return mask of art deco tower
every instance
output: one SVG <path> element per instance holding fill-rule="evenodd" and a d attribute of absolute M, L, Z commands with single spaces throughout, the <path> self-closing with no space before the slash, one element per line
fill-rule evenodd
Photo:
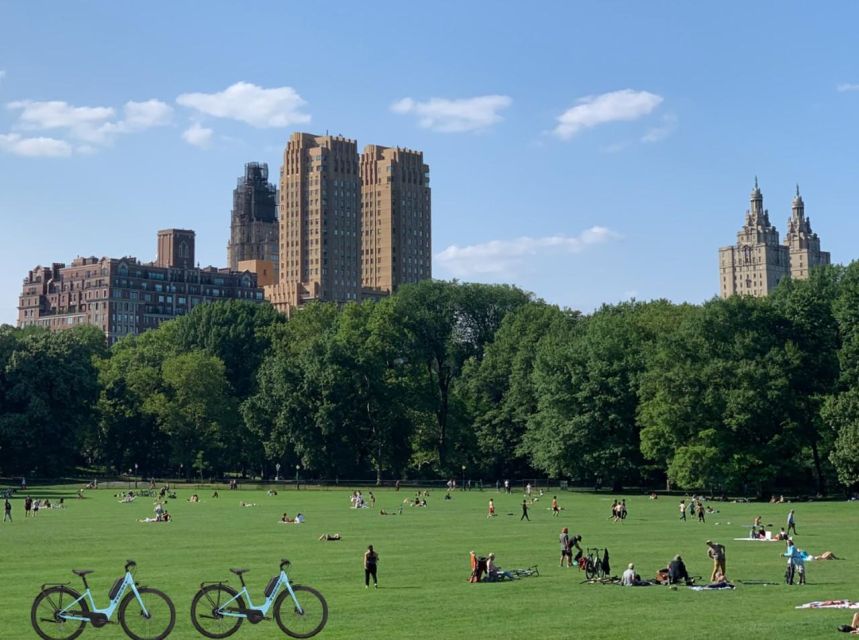
<path fill-rule="evenodd" d="M 431 278 L 431 205 L 429 181 L 429 168 L 423 161 L 423 153 L 406 149 L 369 145 L 362 152 L 360 163 L 361 181 L 361 213 L 362 217 L 361 244 L 362 285 L 364 296 L 385 295 L 395 292 L 400 284 L 418 281 Z"/>

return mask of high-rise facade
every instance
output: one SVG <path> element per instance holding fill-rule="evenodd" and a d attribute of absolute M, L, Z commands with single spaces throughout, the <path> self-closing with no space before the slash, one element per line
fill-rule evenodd
<path fill-rule="evenodd" d="M 375 145 L 367 145 L 360 158 L 361 182 L 361 265 L 363 294 L 367 296 L 392 294 L 402 284 L 431 278 L 431 194 L 429 184 L 429 168 L 423 161 L 422 152 L 399 148 L 391 148 Z"/>
<path fill-rule="evenodd" d="M 231 215 L 230 239 L 227 248 L 229 269 L 238 270 L 240 262 L 253 260 L 271 262 L 275 271 L 275 278 L 278 264 L 279 230 L 277 211 L 277 189 L 268 180 L 268 164 L 252 162 L 246 164 L 244 175 L 237 180 L 237 185 L 233 192 L 233 205 Z"/>
<path fill-rule="evenodd" d="M 153 263 L 143 263 L 132 257 L 115 258 L 78 257 L 69 265 L 54 263 L 49 267 L 37 266 L 24 280 L 19 302 L 18 327 L 39 326 L 56 331 L 86 324 L 97 326 L 103 331 L 111 344 L 123 336 L 138 334 L 165 321 L 189 312 L 199 304 L 217 300 L 237 299 L 263 303 L 263 291 L 258 286 L 256 273 L 194 266 L 194 231 L 170 229 L 158 232 L 157 257 Z"/>
<path fill-rule="evenodd" d="M 266 296 L 273 305 L 286 312 L 311 300 L 346 302 L 391 294 L 401 284 L 431 277 L 431 209 L 428 168 L 420 151 L 369 145 L 359 158 L 356 141 L 339 136 L 293 133 L 287 144 L 281 169 L 279 197 L 280 216 L 279 279 L 277 284 L 266 288 Z"/>
<path fill-rule="evenodd" d="M 820 251 L 819 237 L 811 231 L 810 220 L 804 216 L 804 204 L 798 190 L 793 202 L 793 211 L 788 223 L 788 233 L 784 244 L 780 243 L 778 230 L 770 223 L 768 210 L 763 208 L 763 197 L 756 180 L 750 199 L 750 208 L 746 211 L 744 227 L 737 233 L 737 244 L 719 249 L 720 277 L 720 293 L 723 298 L 736 295 L 766 296 L 774 290 L 782 279 L 792 277 L 800 279 L 808 278 L 810 268 L 829 263 L 829 253 Z"/>

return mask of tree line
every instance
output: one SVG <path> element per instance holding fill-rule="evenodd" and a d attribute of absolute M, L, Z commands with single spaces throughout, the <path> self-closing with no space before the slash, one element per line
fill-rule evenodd
<path fill-rule="evenodd" d="M 816 269 L 807 281 L 786 281 L 768 298 L 713 299 L 701 305 L 633 301 L 604 306 L 588 315 L 552 306 L 512 286 L 429 281 L 403 287 L 397 294 L 378 302 L 306 305 L 288 320 L 267 305 L 230 301 L 197 306 L 191 313 L 107 348 L 99 330 L 85 326 L 53 334 L 43 330 L 0 327 L 0 474 L 56 476 L 84 468 L 144 475 L 214 476 L 229 473 L 273 477 L 278 463 L 284 477 L 296 469 L 306 478 L 385 480 L 461 476 L 488 479 L 547 476 L 600 486 L 640 485 L 764 495 L 774 490 L 825 493 L 859 483 L 859 263 Z"/>

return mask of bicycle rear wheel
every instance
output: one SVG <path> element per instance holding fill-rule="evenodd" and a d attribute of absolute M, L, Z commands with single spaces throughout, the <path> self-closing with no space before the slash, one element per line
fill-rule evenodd
<path fill-rule="evenodd" d="M 126 634 L 134 640 L 164 640 L 172 630 L 176 619 L 175 608 L 169 597 L 159 590 L 144 587 L 137 589 L 144 606 L 142 608 L 133 592 L 129 592 L 123 599 L 118 614 L 119 621 Z"/>
<path fill-rule="evenodd" d="M 61 616 L 60 612 L 69 607 L 80 597 L 79 593 L 65 586 L 54 586 L 43 590 L 35 599 L 31 611 L 31 623 L 38 636 L 44 640 L 72 640 L 80 635 L 84 630 L 86 622 L 79 620 L 67 620 Z M 72 615 L 85 615 L 89 610 L 86 601 L 80 601 L 75 605 L 73 610 L 65 612 Z"/>
<path fill-rule="evenodd" d="M 597 573 L 596 561 L 591 557 L 586 558 L 585 570 L 586 578 L 589 580 L 593 579 Z"/>
<path fill-rule="evenodd" d="M 274 617 L 281 630 L 288 635 L 295 638 L 309 638 L 319 633 L 324 627 L 327 622 L 328 614 L 328 604 L 320 592 L 310 587 L 293 585 L 292 587 L 300 608 L 296 606 L 289 592 L 285 590 L 279 595 L 274 605 Z"/>
<path fill-rule="evenodd" d="M 194 597 L 191 606 L 191 620 L 194 627 L 200 634 L 209 638 L 219 639 L 228 637 L 237 631 L 244 618 L 229 616 L 225 616 L 220 613 L 222 607 L 229 602 L 229 611 L 237 613 L 245 608 L 244 602 L 235 589 L 223 584 L 211 584 L 200 589 Z"/>

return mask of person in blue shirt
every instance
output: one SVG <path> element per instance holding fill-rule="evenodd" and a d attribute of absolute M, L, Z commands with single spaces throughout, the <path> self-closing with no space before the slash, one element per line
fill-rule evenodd
<path fill-rule="evenodd" d="M 787 583 L 792 585 L 796 574 L 798 574 L 798 578 L 799 584 L 805 584 L 805 567 L 804 562 L 806 554 L 797 548 L 792 539 L 788 538 L 788 546 L 786 552 L 782 555 L 788 558 L 787 574 L 786 572 Z"/>

